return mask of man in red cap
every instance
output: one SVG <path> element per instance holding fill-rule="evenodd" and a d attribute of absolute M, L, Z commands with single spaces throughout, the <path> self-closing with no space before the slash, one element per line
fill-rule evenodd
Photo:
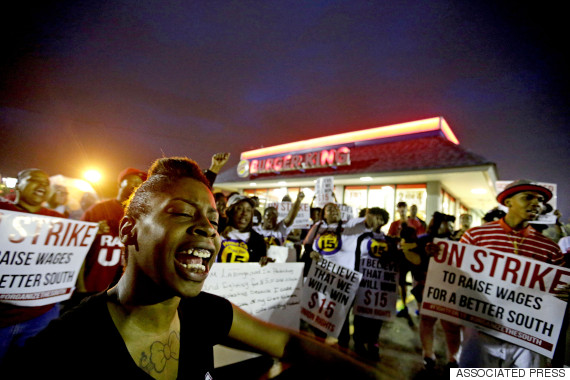
<path fill-rule="evenodd" d="M 88 208 L 81 218 L 82 221 L 95 222 L 99 223 L 99 229 L 98 234 L 85 259 L 83 267 L 78 276 L 76 292 L 66 306 L 70 307 L 75 305 L 87 296 L 106 290 L 111 285 L 118 280 L 122 271 L 121 249 L 122 245 L 119 239 L 119 224 L 124 214 L 124 202 L 128 200 L 133 191 L 146 180 L 147 174 L 143 171 L 133 168 L 126 168 L 118 175 L 118 192 L 115 198 L 101 201 Z"/>
<path fill-rule="evenodd" d="M 469 229 L 463 235 L 459 242 L 524 256 L 548 263 L 558 265 L 563 264 L 563 255 L 558 245 L 534 229 L 529 223 L 537 218 L 541 211 L 543 204 L 552 198 L 552 191 L 530 180 L 518 180 L 509 184 L 497 197 L 497 201 L 508 208 L 508 212 L 502 219 Z M 484 367 L 514 367 L 531 368 L 544 366 L 541 355 L 522 347 L 504 341 L 471 328 L 465 328 L 459 367 L 469 368 Z"/>

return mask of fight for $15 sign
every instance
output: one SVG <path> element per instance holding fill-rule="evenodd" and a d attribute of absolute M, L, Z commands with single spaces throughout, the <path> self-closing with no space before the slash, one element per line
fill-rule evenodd
<path fill-rule="evenodd" d="M 570 269 L 548 264 L 526 257 L 445 240 L 434 239 L 441 248 L 440 254 L 430 259 L 430 263 L 423 295 L 422 313 L 478 329 L 498 338 L 518 345 L 552 358 L 560 332 L 567 303 L 553 296 L 554 289 L 570 282 Z"/>
<path fill-rule="evenodd" d="M 362 278 L 362 274 L 342 266 L 338 265 L 333 262 L 323 258 L 319 261 L 313 261 L 308 273 L 303 290 L 301 305 L 301 318 L 311 325 L 333 337 L 338 338 L 343 324 L 350 308 Z"/>
<path fill-rule="evenodd" d="M 98 224 L 53 217 L 4 210 L 0 210 L 0 302 L 21 306 L 40 306 L 63 301 L 69 299 L 74 289 L 78 274 L 87 253 L 98 231 Z"/>

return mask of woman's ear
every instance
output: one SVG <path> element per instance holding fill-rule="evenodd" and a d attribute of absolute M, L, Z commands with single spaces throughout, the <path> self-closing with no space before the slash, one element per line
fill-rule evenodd
<path fill-rule="evenodd" d="M 130 216 L 124 216 L 121 221 L 119 228 L 120 236 L 120 240 L 125 247 L 129 245 L 137 245 L 137 238 L 136 233 L 137 235 L 136 223 L 135 219 Z"/>

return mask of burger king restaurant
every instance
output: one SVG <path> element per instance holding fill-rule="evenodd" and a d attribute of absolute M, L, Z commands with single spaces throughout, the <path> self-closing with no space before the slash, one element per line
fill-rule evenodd
<path fill-rule="evenodd" d="M 495 164 L 482 157 L 463 148 L 443 116 L 315 138 L 242 152 L 238 166 L 219 173 L 214 191 L 222 191 L 227 194 L 234 191 L 259 198 L 261 212 L 267 203 L 279 202 L 288 194 L 293 201 L 301 189 L 305 194 L 305 202 L 311 202 L 315 193 L 315 184 L 318 178 L 333 177 L 334 195 L 338 202 L 352 207 L 357 215 L 362 208 L 379 207 L 386 209 L 394 221 L 397 203 L 403 201 L 418 208 L 418 216 L 428 223 L 435 210 L 458 217 L 461 213 L 470 213 L 473 217 L 473 225 L 478 225 L 482 216 L 497 205 L 495 187 L 497 172 Z"/>

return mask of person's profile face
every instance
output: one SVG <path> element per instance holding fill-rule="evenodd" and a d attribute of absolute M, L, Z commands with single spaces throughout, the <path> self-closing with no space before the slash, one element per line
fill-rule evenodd
<path fill-rule="evenodd" d="M 129 253 L 129 266 L 133 259 L 137 267 L 156 284 L 162 287 L 171 289 L 175 294 L 184 297 L 194 296 L 199 293 L 220 248 L 220 239 L 217 229 L 219 215 L 211 192 L 202 182 L 189 178 L 182 178 L 177 181 L 164 192 L 156 193 L 150 197 L 149 212 L 139 217 L 136 221 L 137 250 L 133 254 Z"/>
<path fill-rule="evenodd" d="M 242 201 L 232 207 L 234 207 L 233 215 L 232 220 L 232 227 L 236 228 L 241 232 L 246 232 L 251 224 L 253 216 L 253 209 L 250 203 L 246 201 Z"/>
<path fill-rule="evenodd" d="M 265 210 L 263 220 L 263 228 L 269 230 L 274 229 L 277 224 L 278 214 L 277 210 L 273 207 L 270 207 Z"/>
<path fill-rule="evenodd" d="M 365 222 L 368 228 L 369 228 L 374 231 L 376 231 L 385 224 L 385 222 L 383 218 L 380 214 L 377 214 L 367 213 L 365 217 Z"/>
<path fill-rule="evenodd" d="M 19 192 L 19 201 L 32 206 L 39 206 L 49 198 L 49 189 L 50 183 L 48 175 L 42 171 L 31 171 L 18 181 L 17 188 Z"/>

